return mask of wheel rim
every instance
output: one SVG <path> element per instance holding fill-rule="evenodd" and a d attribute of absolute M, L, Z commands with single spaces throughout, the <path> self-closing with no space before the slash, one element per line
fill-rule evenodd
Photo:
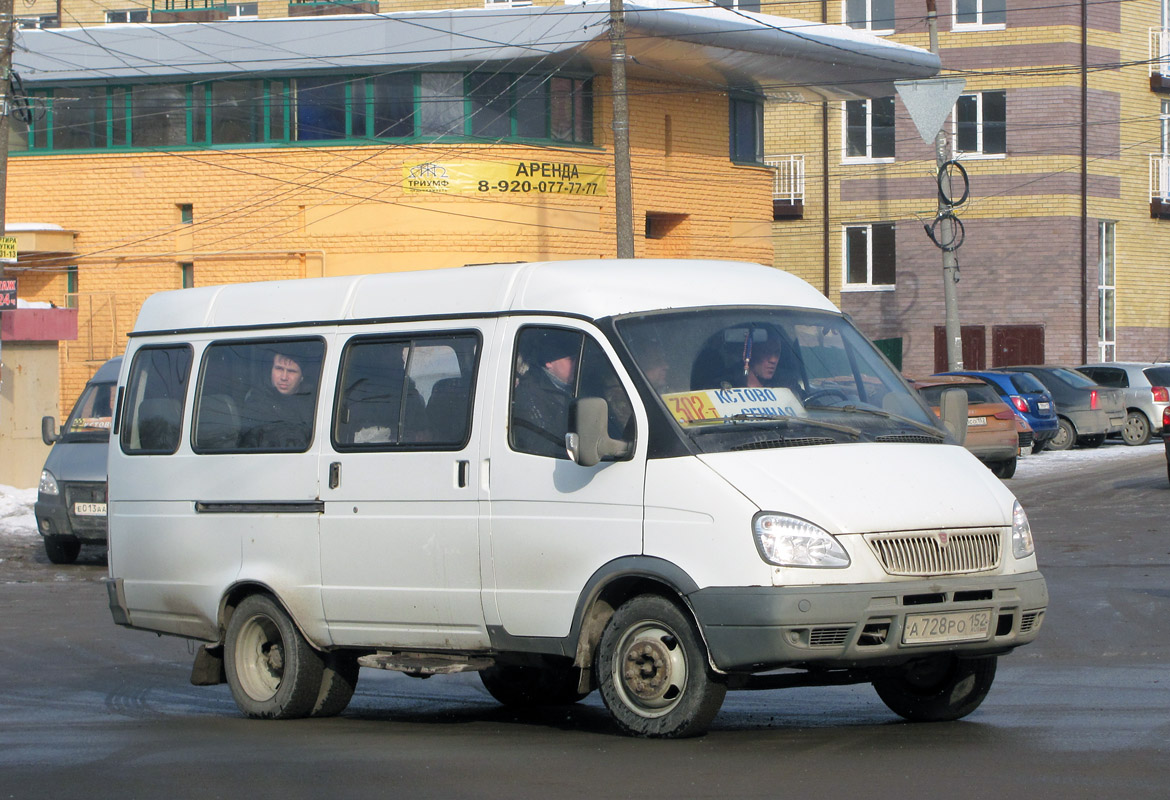
<path fill-rule="evenodd" d="M 1052 449 L 1062 449 L 1070 443 L 1071 439 L 1071 433 L 1065 424 L 1060 424 L 1054 437 L 1050 440 L 1049 445 Z"/>
<path fill-rule="evenodd" d="M 657 621 L 647 621 L 631 626 L 619 643 L 613 665 L 613 681 L 624 703 L 641 716 L 651 718 L 663 716 L 668 713 L 679 703 L 685 692 L 688 670 L 686 655 L 680 641 L 670 628 Z"/>
<path fill-rule="evenodd" d="M 1127 417 L 1123 431 L 1123 436 L 1127 442 L 1138 442 L 1143 440 L 1147 434 L 1147 426 L 1144 416 L 1137 414 L 1132 414 Z"/>
<path fill-rule="evenodd" d="M 240 686 L 255 701 L 267 701 L 277 693 L 283 679 L 285 660 L 285 647 L 283 639 L 274 621 L 265 616 L 254 616 L 242 625 L 237 640 L 235 652 L 235 664 Z"/>

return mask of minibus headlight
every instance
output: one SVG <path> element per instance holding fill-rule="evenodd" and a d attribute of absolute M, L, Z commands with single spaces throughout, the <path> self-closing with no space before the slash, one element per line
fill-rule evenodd
<path fill-rule="evenodd" d="M 787 567 L 840 568 L 849 566 L 851 560 L 842 545 L 828 532 L 816 525 L 800 518 L 771 513 L 760 513 L 753 519 L 753 529 L 755 542 L 762 558 L 770 564 Z"/>
<path fill-rule="evenodd" d="M 1016 558 L 1024 558 L 1034 554 L 1034 544 L 1029 522 L 1026 513 L 1019 502 L 1015 501 L 1013 508 L 1012 521 L 1012 537 L 1013 553 Z"/>
<path fill-rule="evenodd" d="M 42 470 L 38 487 L 38 491 L 43 494 L 55 496 L 59 494 L 59 488 L 54 476 L 47 470 Z"/>

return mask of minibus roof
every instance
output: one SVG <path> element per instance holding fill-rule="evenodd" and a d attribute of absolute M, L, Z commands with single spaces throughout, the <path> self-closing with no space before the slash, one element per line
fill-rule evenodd
<path fill-rule="evenodd" d="M 838 311 L 826 297 L 800 278 L 775 268 L 744 262 L 692 260 L 617 259 L 520 263 L 214 286 L 157 293 L 145 301 L 133 331 L 138 334 L 208 328 L 267 327 L 392 318 L 472 317 L 514 312 L 567 314 L 592 319 L 635 312 L 688 307 L 774 305 Z"/>

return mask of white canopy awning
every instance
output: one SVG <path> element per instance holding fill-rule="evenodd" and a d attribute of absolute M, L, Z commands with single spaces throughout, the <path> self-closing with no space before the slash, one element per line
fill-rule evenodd
<path fill-rule="evenodd" d="M 80 28 L 19 30 L 13 65 L 27 88 L 76 84 L 254 77 L 328 71 L 361 72 L 432 68 L 505 72 L 578 70 L 592 74 L 608 74 L 610 55 L 608 5 L 591 3 L 583 5 L 434 11 L 196 23 L 111 25 Z M 625 8 L 630 77 L 732 88 L 755 88 L 771 96 L 794 99 L 843 99 L 893 95 L 893 81 L 934 76 L 940 68 L 937 55 L 848 28 L 712 6 L 642 0 Z"/>

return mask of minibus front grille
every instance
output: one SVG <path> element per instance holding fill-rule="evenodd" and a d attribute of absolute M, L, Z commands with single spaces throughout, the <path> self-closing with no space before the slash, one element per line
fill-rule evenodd
<path fill-rule="evenodd" d="M 962 574 L 992 570 L 1000 567 L 1002 533 L 997 528 L 959 531 L 924 531 L 869 534 L 864 537 L 885 570 L 889 575 L 919 577 Z"/>

